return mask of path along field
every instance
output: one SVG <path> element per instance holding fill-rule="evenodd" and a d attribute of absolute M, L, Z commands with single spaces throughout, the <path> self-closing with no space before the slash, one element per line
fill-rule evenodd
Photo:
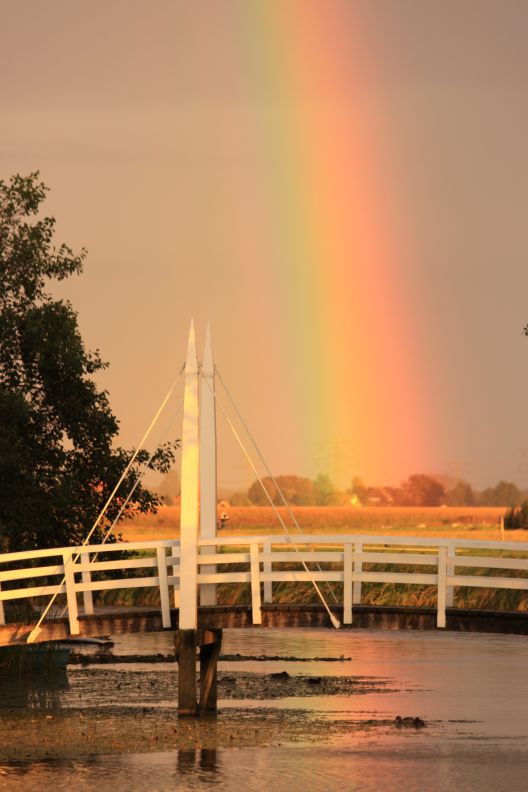
<path fill-rule="evenodd" d="M 292 511 L 302 531 L 308 533 L 379 534 L 488 540 L 501 540 L 500 522 L 507 509 L 491 507 L 293 507 Z M 227 513 L 229 520 L 218 532 L 220 536 L 284 533 L 272 507 L 235 507 L 225 506 L 218 511 Z M 155 516 L 139 516 L 132 522 L 123 525 L 122 530 L 124 538 L 131 541 L 179 537 L 180 506 L 162 506 Z M 515 541 L 528 541 L 528 531 L 507 531 L 505 538 Z M 279 513 L 289 529 L 294 527 L 290 516 L 285 508 L 279 508 Z"/>

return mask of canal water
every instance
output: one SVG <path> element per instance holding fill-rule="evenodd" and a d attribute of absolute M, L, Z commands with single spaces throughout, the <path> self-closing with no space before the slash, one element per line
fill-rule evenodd
<path fill-rule="evenodd" d="M 0 789 L 13 790 L 144 790 L 270 790 L 274 792 L 324 790 L 438 792 L 446 791 L 515 792 L 528 788 L 528 641 L 527 637 L 431 632 L 406 632 L 303 630 L 256 629 L 224 631 L 223 654 L 289 659 L 221 661 L 218 676 L 259 675 L 268 679 L 270 674 L 287 671 L 293 681 L 298 677 L 342 677 L 372 680 L 372 686 L 359 694 L 325 695 L 325 690 L 302 696 L 292 683 L 292 694 L 266 698 L 266 693 L 242 699 L 225 698 L 219 700 L 218 743 L 195 744 L 182 750 L 152 750 L 149 746 L 131 753 L 97 750 L 87 755 L 51 756 L 42 761 L 22 760 L 0 763 Z M 220 736 L 224 718 L 249 712 L 269 719 L 279 710 L 285 727 L 271 734 L 265 745 L 226 747 Z M 169 633 L 115 636 L 115 655 L 173 654 L 173 643 Z M 59 710 L 90 705 L 85 698 L 74 703 L 76 676 L 86 672 L 74 665 L 68 671 L 72 687 L 55 693 L 54 706 Z M 170 663 L 144 664 L 139 661 L 126 666 L 126 672 L 140 675 L 165 674 L 173 667 Z M 93 692 L 100 708 L 113 707 L 123 694 L 113 688 Z M 174 718 L 175 693 L 149 700 L 149 705 Z M 396 727 L 393 720 L 398 716 L 424 719 L 425 728 Z M 303 721 L 302 737 L 290 738 L 287 724 Z M 141 705 L 141 693 L 135 693 L 130 707 Z M 120 673 L 125 664 L 108 667 Z"/>

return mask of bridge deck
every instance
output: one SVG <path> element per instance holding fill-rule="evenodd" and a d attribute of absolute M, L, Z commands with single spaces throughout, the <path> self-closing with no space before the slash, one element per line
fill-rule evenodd
<path fill-rule="evenodd" d="M 171 610 L 171 628 L 163 628 L 160 611 L 147 608 L 96 608 L 94 615 L 79 614 L 80 636 L 95 636 L 112 635 L 136 632 L 152 632 L 167 629 L 178 629 L 178 609 Z M 410 629 L 428 630 L 436 629 L 436 609 L 420 607 L 397 607 L 358 605 L 354 607 L 354 621 L 352 625 L 346 625 L 344 629 L 359 628 Z M 458 631 L 528 634 L 528 612 L 507 612 L 446 608 L 447 629 Z M 262 626 L 271 628 L 330 627 L 329 618 L 323 607 L 318 605 L 275 605 L 262 605 Z M 242 628 L 253 627 L 251 605 L 199 607 L 199 628 Z M 37 641 L 59 640 L 70 637 L 68 618 L 46 620 Z M 0 645 L 25 643 L 33 625 L 15 624 L 0 625 Z M 342 609 L 335 607 L 334 611 L 338 618 L 342 618 Z"/>
<path fill-rule="evenodd" d="M 72 633 L 87 636 L 179 628 L 178 615 L 172 604 L 187 605 L 192 601 L 192 617 L 180 615 L 182 625 L 194 622 L 195 602 L 212 603 L 199 609 L 199 626 L 214 628 L 244 627 L 261 624 L 271 627 L 328 627 L 328 616 L 321 605 L 275 604 L 280 587 L 286 585 L 286 594 L 302 602 L 313 584 L 329 586 L 336 604 L 331 606 L 343 624 L 364 627 L 473 630 L 528 633 L 528 614 L 453 609 L 458 592 L 475 588 L 501 592 L 510 599 L 512 609 L 525 602 L 528 591 L 528 542 L 489 542 L 436 538 L 347 535 L 296 536 L 296 550 L 288 535 L 201 538 L 191 564 L 186 565 L 178 539 L 153 540 L 146 542 L 47 549 L 0 555 L 0 644 L 25 641 L 32 628 L 26 625 L 4 625 L 13 603 L 26 599 L 34 609 L 58 596 L 66 618 L 46 621 L 39 640 L 59 640 Z M 364 594 L 371 585 L 415 587 L 425 587 L 436 607 L 375 607 L 364 603 Z M 158 609 L 136 607 L 93 608 L 100 592 L 117 589 L 144 589 L 159 593 Z M 223 585 L 243 586 L 251 598 L 251 606 L 212 606 Z M 194 578 L 193 591 L 187 594 L 181 584 Z"/>

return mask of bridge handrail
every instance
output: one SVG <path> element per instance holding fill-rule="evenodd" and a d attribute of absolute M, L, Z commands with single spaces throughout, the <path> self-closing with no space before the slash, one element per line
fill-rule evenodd
<path fill-rule="evenodd" d="M 209 538 L 199 540 L 197 579 L 198 587 L 230 583 L 250 583 L 254 624 L 261 623 L 262 590 L 264 603 L 273 602 L 273 584 L 281 582 L 307 582 L 312 579 L 343 584 L 343 614 L 345 623 L 352 623 L 353 606 L 361 602 L 362 583 L 372 582 L 432 585 L 437 587 L 437 627 L 446 627 L 446 607 L 452 606 L 454 586 L 462 586 L 528 590 L 528 557 L 515 558 L 503 553 L 528 554 L 528 543 L 471 540 L 448 537 L 424 537 L 360 534 L 311 534 L 297 535 L 269 534 Z M 3 621 L 3 601 L 65 592 L 71 633 L 79 633 L 78 594 L 83 596 L 85 614 L 93 613 L 93 592 L 116 588 L 159 587 L 162 626 L 171 627 L 170 586 L 174 589 L 174 607 L 179 607 L 180 544 L 178 539 L 155 540 L 56 548 L 0 555 L 0 625 Z M 146 567 L 158 574 L 107 580 L 92 580 L 92 573 L 109 570 L 130 570 Z M 148 551 L 143 558 L 129 558 L 93 563 L 93 554 Z M 429 567 L 428 571 L 364 570 L 364 564 L 379 564 Z M 23 560 L 54 559 L 49 565 L 2 570 L 2 565 Z M 301 556 L 303 560 L 326 564 L 331 563 L 333 568 L 307 572 L 296 567 Z M 60 576 L 65 577 L 65 584 L 34 586 L 34 578 Z M 28 588 L 2 589 L 2 583 L 28 579 Z M 505 569 L 504 574 L 491 576 L 479 570 Z M 276 567 L 289 562 L 289 569 Z M 476 570 L 471 574 L 467 574 L 467 567 Z M 241 571 L 240 565 L 246 565 L 246 571 Z M 224 548 L 233 552 L 221 552 Z"/>
<path fill-rule="evenodd" d="M 522 552 L 528 552 L 528 542 L 504 541 L 489 541 L 475 540 L 447 537 L 420 537 L 400 535 L 344 534 L 295 534 L 291 536 L 287 534 L 270 534 L 272 535 L 220 536 L 208 539 L 202 539 L 198 541 L 199 546 L 220 545 L 247 545 L 255 542 L 260 544 L 265 543 L 299 545 L 358 543 L 362 544 L 379 545 L 412 546 L 438 548 L 442 546 L 451 547 L 466 547 L 478 549 L 507 550 Z"/>
<path fill-rule="evenodd" d="M 154 547 L 179 547 L 179 539 L 169 540 L 158 540 L 135 542 L 121 542 L 93 545 L 72 546 L 37 550 L 22 551 L 0 554 L 0 564 L 9 563 L 22 560 L 26 560 L 39 558 L 63 556 L 66 552 L 74 554 L 87 552 L 94 553 L 131 551 L 152 549 Z"/>

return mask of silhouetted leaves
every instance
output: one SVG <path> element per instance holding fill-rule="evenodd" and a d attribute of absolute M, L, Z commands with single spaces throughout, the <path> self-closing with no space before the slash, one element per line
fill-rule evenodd
<path fill-rule="evenodd" d="M 91 376 L 106 367 L 99 354 L 86 351 L 78 329 L 77 316 L 69 302 L 53 299 L 45 288 L 50 279 L 59 280 L 81 272 L 86 252 L 75 255 L 67 245 L 53 246 L 54 218 L 37 216 L 47 191 L 36 172 L 27 177 L 15 176 L 8 183 L 0 182 L 0 549 L 4 551 L 81 543 L 134 452 L 112 446 L 118 431 L 118 422 L 111 410 L 106 391 L 99 391 Z M 158 497 L 139 484 L 121 519 L 129 518 L 136 512 L 154 511 L 158 504 Z M 101 529 L 114 519 L 135 480 L 138 466 L 147 460 L 148 454 L 144 451 L 139 454 L 135 468 L 124 481 Z M 168 470 L 173 459 L 174 444 L 164 444 L 152 461 L 152 467 L 163 472 Z M 102 536 L 98 530 L 95 541 Z"/>

